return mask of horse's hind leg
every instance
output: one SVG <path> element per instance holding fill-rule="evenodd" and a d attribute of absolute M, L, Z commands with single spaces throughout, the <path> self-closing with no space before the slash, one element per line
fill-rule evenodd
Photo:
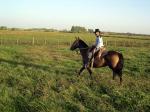
<path fill-rule="evenodd" d="M 113 80 L 115 80 L 116 74 L 113 70 Z"/>
<path fill-rule="evenodd" d="M 122 85 L 122 80 L 123 82 L 122 77 L 122 76 L 120 76 L 120 85 Z"/>
<path fill-rule="evenodd" d="M 92 75 L 92 70 L 88 67 L 87 69 L 90 75 Z"/>
<path fill-rule="evenodd" d="M 122 85 L 122 80 L 123 82 L 122 75 L 122 69 L 119 73 L 120 81 L 120 85 Z"/>
<path fill-rule="evenodd" d="M 120 80 L 120 85 L 121 85 L 123 80 L 122 79 L 122 70 L 118 71 L 115 71 L 117 72 L 113 71 L 113 80 L 115 80 L 116 75 L 119 76 Z"/>

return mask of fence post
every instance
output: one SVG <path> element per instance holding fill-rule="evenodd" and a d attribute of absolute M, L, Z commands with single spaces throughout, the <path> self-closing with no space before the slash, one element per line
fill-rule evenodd
<path fill-rule="evenodd" d="M 0 44 L 2 45 L 3 44 L 2 39 L 1 37 L 0 39 Z"/>
<path fill-rule="evenodd" d="M 46 39 L 44 39 L 44 43 L 46 46 L 47 43 Z"/>
<path fill-rule="evenodd" d="M 2 45 L 2 39 L 0 37 L 0 45 Z"/>
<path fill-rule="evenodd" d="M 117 41 L 115 41 L 115 47 L 117 47 Z"/>
<path fill-rule="evenodd" d="M 126 44 L 124 40 L 123 45 L 123 47 L 126 47 Z"/>
<path fill-rule="evenodd" d="M 59 39 L 58 42 L 58 52 L 59 52 L 60 44 Z M 61 58 L 61 53 L 62 52 L 58 53 L 60 55 L 57 57 Z"/>
<path fill-rule="evenodd" d="M 35 40 L 35 41 L 38 46 L 38 39 Z"/>
<path fill-rule="evenodd" d="M 35 38 L 33 37 L 32 41 L 32 45 L 36 44 L 35 43 Z"/>
<path fill-rule="evenodd" d="M 106 45 L 107 47 L 107 39 L 105 43 Z"/>
<path fill-rule="evenodd" d="M 68 47 L 71 47 L 72 44 L 71 39 L 69 44 L 70 46 Z"/>
<path fill-rule="evenodd" d="M 17 46 L 19 44 L 19 40 L 17 38 Z"/>
<path fill-rule="evenodd" d="M 58 42 L 58 51 L 60 46 L 59 45 L 59 39 Z"/>
<path fill-rule="evenodd" d="M 71 44 L 71 39 L 69 42 L 69 47 L 70 49 L 72 42 Z M 71 53 L 69 51 L 69 55 L 71 58 Z"/>

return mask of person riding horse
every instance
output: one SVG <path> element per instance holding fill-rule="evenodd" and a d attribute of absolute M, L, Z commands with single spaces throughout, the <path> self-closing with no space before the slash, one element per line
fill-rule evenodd
<path fill-rule="evenodd" d="M 98 52 L 99 52 L 98 55 L 99 59 L 102 55 L 102 52 L 107 49 L 104 48 L 104 47 L 102 35 L 102 33 L 99 29 L 95 29 L 95 33 L 94 31 L 96 38 L 95 46 L 94 44 L 89 51 L 88 55 L 89 63 L 91 60 L 91 63 L 93 62 L 93 58 L 95 53 Z M 86 68 L 88 65 L 87 63 Z M 92 64 L 90 65 L 93 66 Z"/>
<path fill-rule="evenodd" d="M 113 72 L 113 81 L 117 75 L 118 77 L 119 75 L 120 81 L 120 85 L 122 82 L 122 72 L 124 64 L 124 61 L 123 54 L 117 51 L 109 50 L 111 51 L 104 52 L 102 53 L 100 59 L 98 55 L 99 55 L 99 51 L 95 53 L 95 55 L 91 57 L 94 57 L 93 64 L 93 68 L 97 68 L 104 67 L 108 66 Z M 79 76 L 83 71 L 83 70 L 87 69 L 92 79 L 92 71 L 91 66 L 87 66 L 86 66 L 88 62 L 88 55 L 91 48 L 91 47 L 88 46 L 83 40 L 78 37 L 73 43 L 70 48 L 70 50 L 75 51 L 77 49 L 79 49 L 82 59 L 82 66 L 78 73 Z M 91 65 L 91 63 L 89 64 Z"/>

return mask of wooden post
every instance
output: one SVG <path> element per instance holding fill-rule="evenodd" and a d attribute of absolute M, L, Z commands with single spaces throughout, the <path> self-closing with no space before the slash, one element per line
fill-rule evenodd
<path fill-rule="evenodd" d="M 38 39 L 35 41 L 38 46 Z"/>
<path fill-rule="evenodd" d="M 16 43 L 17 41 L 17 46 L 19 44 L 19 40 L 17 39 Z"/>
<path fill-rule="evenodd" d="M 44 43 L 46 46 L 47 43 L 46 39 L 44 39 Z"/>
<path fill-rule="evenodd" d="M 33 37 L 32 41 L 32 45 L 36 44 L 35 43 L 35 38 Z"/>
<path fill-rule="evenodd" d="M 71 39 L 70 41 L 70 48 L 71 46 Z M 69 53 L 70 55 L 71 57 L 71 53 Z"/>
<path fill-rule="evenodd" d="M 0 45 L 2 45 L 2 39 L 0 37 Z"/>
<path fill-rule="evenodd" d="M 115 42 L 115 49 L 116 47 L 116 40 Z"/>
<path fill-rule="evenodd" d="M 58 39 L 58 50 L 59 50 L 60 46 L 59 45 L 60 43 Z M 58 57 L 61 58 L 61 54 L 60 52 Z M 58 51 L 58 52 L 59 52 L 59 51 Z"/>
<path fill-rule="evenodd" d="M 2 39 L 0 37 L 0 43 L 2 46 Z"/>
<path fill-rule="evenodd" d="M 127 47 L 125 45 L 126 45 L 124 40 L 123 44 L 124 43 L 124 47 Z"/>
<path fill-rule="evenodd" d="M 106 44 L 107 47 L 107 39 L 105 44 Z"/>
<path fill-rule="evenodd" d="M 58 41 L 58 50 L 59 48 L 59 39 Z"/>
<path fill-rule="evenodd" d="M 71 39 L 69 42 L 69 46 L 71 46 Z"/>

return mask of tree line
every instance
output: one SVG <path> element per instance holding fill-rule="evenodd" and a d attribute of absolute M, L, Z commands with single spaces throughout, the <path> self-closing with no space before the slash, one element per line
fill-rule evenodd
<path fill-rule="evenodd" d="M 72 26 L 70 30 L 65 30 L 67 29 L 61 30 L 54 29 L 44 28 L 30 28 L 26 29 L 22 28 L 9 28 L 6 26 L 0 26 L 0 30 L 4 30 L 17 31 L 37 31 L 52 32 L 58 32 L 73 33 L 92 33 L 95 31 L 92 29 L 86 29 L 85 27 L 79 26 Z M 146 34 L 138 34 L 127 32 L 128 33 L 123 33 L 109 32 L 105 32 L 105 34 L 112 35 L 120 35 L 135 36 L 150 36 L 150 35 Z"/>
<path fill-rule="evenodd" d="M 73 33 L 85 33 L 90 32 L 88 33 L 93 33 L 93 29 L 86 29 L 85 27 L 77 26 L 72 26 L 71 31 Z"/>
<path fill-rule="evenodd" d="M 19 28 L 9 28 L 5 26 L 0 26 L 0 30 L 8 30 L 15 31 L 19 30 L 28 31 L 39 31 L 52 32 L 64 32 L 77 33 L 89 33 L 87 32 L 92 33 L 93 33 L 93 29 L 86 29 L 85 27 L 77 26 L 73 26 L 72 25 L 71 30 L 65 30 L 67 29 L 61 30 L 54 29 L 42 28 L 31 28 L 27 29 Z"/>

